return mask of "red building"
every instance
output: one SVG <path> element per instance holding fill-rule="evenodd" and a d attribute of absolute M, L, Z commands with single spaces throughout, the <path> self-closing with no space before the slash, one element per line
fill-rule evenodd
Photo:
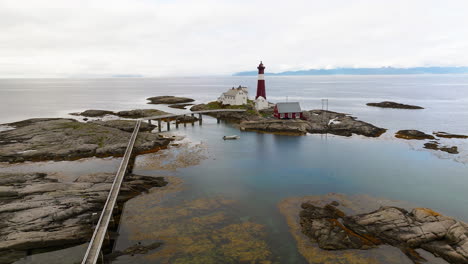
<path fill-rule="evenodd" d="M 298 118 L 302 119 L 303 115 L 299 102 L 284 102 L 280 103 L 277 103 L 274 109 L 274 116 L 279 119 L 294 119 Z"/>

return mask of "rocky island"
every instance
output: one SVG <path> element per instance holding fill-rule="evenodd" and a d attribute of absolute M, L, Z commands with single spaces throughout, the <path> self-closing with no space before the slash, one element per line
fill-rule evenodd
<path fill-rule="evenodd" d="M 312 134 L 323 134 L 328 133 L 343 136 L 350 136 L 353 134 L 361 135 L 369 137 L 378 137 L 386 131 L 386 129 L 380 128 L 368 123 L 358 120 L 354 117 L 350 116 L 346 114 L 322 110 L 303 111 L 304 120 L 287 119 L 283 120 L 270 118 L 258 118 L 257 120 L 243 121 L 240 124 L 241 130 L 267 132 L 278 133 L 301 134 L 311 133 Z"/>
<path fill-rule="evenodd" d="M 435 137 L 433 136 L 417 130 L 399 130 L 395 135 L 395 137 L 402 139 L 411 140 L 413 139 L 418 140 L 431 139 L 435 139 Z"/>
<path fill-rule="evenodd" d="M 454 134 L 449 133 L 445 132 L 433 132 L 434 135 L 441 138 L 453 138 L 464 139 L 468 139 L 468 135 Z"/>
<path fill-rule="evenodd" d="M 424 144 L 424 148 L 428 149 L 437 150 L 443 151 L 452 154 L 459 154 L 457 146 L 447 147 L 449 146 L 439 146 L 439 143 L 436 141 L 432 141 Z"/>
<path fill-rule="evenodd" d="M 424 109 L 423 107 L 412 105 L 404 104 L 388 101 L 382 101 L 384 102 L 376 103 L 368 103 L 365 105 L 369 106 L 385 108 L 404 109 Z"/>
<path fill-rule="evenodd" d="M 154 97 L 151 97 L 146 99 L 150 101 L 149 104 L 172 104 L 189 103 L 194 101 L 194 99 L 189 98 L 185 97 L 165 96 L 158 96 Z"/>
<path fill-rule="evenodd" d="M 371 137 L 378 137 L 386 131 L 386 129 L 377 127 L 373 125 L 359 120 L 347 114 L 321 110 L 317 110 L 303 111 L 304 119 L 277 119 L 273 117 L 273 108 L 256 111 L 252 102 L 250 100 L 249 104 L 240 106 L 231 106 L 223 105 L 218 102 L 212 102 L 205 104 L 194 105 L 190 111 L 195 111 L 221 109 L 246 109 L 246 112 L 227 112 L 213 113 L 211 115 L 223 120 L 238 123 L 241 130 L 281 134 L 302 135 L 307 133 L 318 134 L 323 134 L 327 133 L 344 136 L 349 136 L 356 134 Z"/>

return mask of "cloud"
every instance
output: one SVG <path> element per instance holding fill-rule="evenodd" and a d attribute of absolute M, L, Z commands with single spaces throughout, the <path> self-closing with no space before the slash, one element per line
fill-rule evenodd
<path fill-rule="evenodd" d="M 468 1 L 410 0 L 331 0 L 327 1 L 309 0 L 274 1 L 220 0 L 103 0 L 99 1 L 81 0 L 0 0 L 0 77 L 60 77 L 90 75 L 141 74 L 148 76 L 172 76 L 230 74 L 234 72 L 254 69 L 259 60 L 264 60 L 268 71 L 298 70 L 311 68 L 396 66 L 403 67 L 436 65 L 447 66 L 468 66 L 468 36 L 467 19 Z"/>

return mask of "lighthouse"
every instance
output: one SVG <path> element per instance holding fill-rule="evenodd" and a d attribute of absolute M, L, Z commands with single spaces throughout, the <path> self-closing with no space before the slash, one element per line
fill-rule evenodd
<path fill-rule="evenodd" d="M 265 100 L 266 98 L 265 83 L 264 74 L 264 70 L 265 68 L 262 62 L 262 60 L 257 68 L 258 70 L 258 77 L 257 90 L 256 99 L 260 96 L 262 96 Z"/>
<path fill-rule="evenodd" d="M 269 107 L 268 101 L 266 99 L 265 81 L 264 76 L 264 71 L 265 67 L 261 61 L 258 67 L 257 66 L 258 71 L 258 75 L 257 92 L 255 99 L 255 107 L 257 110 L 261 110 L 266 109 Z"/>

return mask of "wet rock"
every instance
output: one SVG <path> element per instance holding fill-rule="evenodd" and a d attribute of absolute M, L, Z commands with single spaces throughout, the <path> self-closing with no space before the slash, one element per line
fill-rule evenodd
<path fill-rule="evenodd" d="M 156 242 L 146 246 L 141 244 L 142 243 L 138 243 L 124 250 L 120 251 L 113 251 L 113 252 L 109 254 L 104 256 L 107 261 L 111 261 L 114 260 L 119 257 L 125 255 L 130 255 L 132 256 L 136 254 L 146 254 L 150 251 L 158 248 L 163 244 L 159 242 Z"/>
<path fill-rule="evenodd" d="M 105 202 L 113 180 L 114 174 L 105 174 L 83 175 L 73 182 L 61 182 L 44 174 L 30 173 L 31 174 L 0 173 L 1 184 L 19 194 L 15 197 L 7 200 L 0 199 L 0 219 L 5 219 L 0 224 L 0 256 L 10 256 L 0 263 L 12 263 L 15 259 L 20 257 L 27 251 L 52 247 L 79 244 L 87 241 L 91 238 L 93 221 L 98 217 Z M 121 203 L 153 187 L 160 187 L 166 184 L 163 178 L 133 175 L 127 175 L 124 180 L 118 202 Z M 93 213 L 98 214 L 93 218 Z"/>
<path fill-rule="evenodd" d="M 424 109 L 423 107 L 412 105 L 403 104 L 389 101 L 383 101 L 385 102 L 375 103 L 368 103 L 365 105 L 370 106 L 385 108 L 405 109 Z"/>
<path fill-rule="evenodd" d="M 435 137 L 433 136 L 417 130 L 399 130 L 395 135 L 395 137 L 403 139 L 411 140 L 412 139 L 418 140 L 429 139 L 435 139 Z"/>
<path fill-rule="evenodd" d="M 111 111 L 105 110 L 96 110 L 90 109 L 92 110 L 85 110 L 85 111 L 80 113 L 79 115 L 89 117 L 101 117 L 107 115 L 111 115 L 115 114 Z"/>
<path fill-rule="evenodd" d="M 0 162 L 15 162 L 49 160 L 72 160 L 87 157 L 99 156 L 103 157 L 108 156 L 120 156 L 124 154 L 131 133 L 123 131 L 119 129 L 90 122 L 88 123 L 82 123 L 72 119 L 30 119 L 10 124 L 16 129 L 0 132 L 0 140 L 2 143 L 0 150 Z M 170 144 L 168 140 L 162 139 L 155 134 L 144 132 L 140 132 L 136 140 L 135 149 L 136 153 L 140 153 L 157 150 Z"/>
<path fill-rule="evenodd" d="M 169 113 L 160 110 L 154 109 L 134 109 L 136 110 L 120 111 L 115 113 L 117 116 L 125 118 L 141 118 L 145 117 L 158 116 L 167 114 Z"/>
<path fill-rule="evenodd" d="M 193 99 L 184 97 L 166 96 L 159 96 L 155 97 L 151 97 L 146 99 L 150 101 L 149 104 L 168 104 L 187 103 L 192 102 L 195 100 Z"/>
<path fill-rule="evenodd" d="M 414 249 L 422 248 L 437 256 L 440 256 L 451 263 L 459 264 L 468 262 L 468 228 L 467 224 L 445 216 L 426 208 L 416 208 L 409 212 L 401 208 L 388 206 L 382 207 L 375 211 L 368 213 L 351 216 L 347 216 L 330 204 L 321 207 L 308 203 L 304 203 L 300 215 L 300 221 L 303 233 L 317 243 L 320 248 L 331 250 L 342 249 L 368 249 L 382 244 L 386 244 L 400 248 L 415 264 L 425 260 Z"/>
<path fill-rule="evenodd" d="M 344 136 L 350 136 L 353 134 L 361 135 L 369 137 L 378 137 L 387 131 L 386 129 L 377 127 L 369 123 L 364 122 L 356 119 L 356 118 L 343 113 L 321 110 L 313 110 L 309 111 L 304 111 L 303 114 L 305 119 L 309 122 L 310 126 L 308 130 L 309 133 L 315 133 L 322 134 L 327 133 Z"/>
<path fill-rule="evenodd" d="M 290 120 L 266 119 L 268 120 L 250 121 L 244 121 L 240 123 L 240 130 L 266 132 L 277 133 L 298 134 L 302 135 L 306 134 L 309 128 L 309 123 L 303 120 Z"/>
<path fill-rule="evenodd" d="M 448 147 L 444 146 L 444 147 L 439 148 L 439 150 L 452 154 L 459 154 L 458 149 L 458 147 L 456 146 Z"/>
<path fill-rule="evenodd" d="M 433 132 L 434 135 L 438 137 L 445 138 L 457 138 L 464 139 L 468 138 L 468 136 L 466 135 L 456 134 L 452 134 L 445 132 Z"/>

